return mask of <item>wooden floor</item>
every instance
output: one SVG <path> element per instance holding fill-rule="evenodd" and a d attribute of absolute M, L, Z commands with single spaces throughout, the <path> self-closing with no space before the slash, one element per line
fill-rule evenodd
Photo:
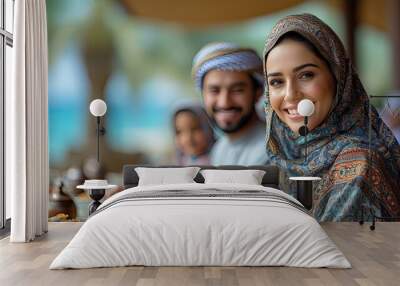
<path fill-rule="evenodd" d="M 9 243 L 8 237 L 0 241 L 0 286 L 35 285 L 69 286 L 82 285 L 133 285 L 142 286 L 165 285 L 169 286 L 190 285 L 253 285 L 257 286 L 266 285 L 369 285 L 400 285 L 400 223 L 378 223 L 375 231 L 370 231 L 367 225 L 361 226 L 357 223 L 326 223 L 322 225 L 331 238 L 335 242 L 352 264 L 353 268 L 348 270 L 332 269 L 314 269 L 279 267 L 132 267 L 77 270 L 48 270 L 50 263 L 68 242 L 80 227 L 82 223 L 50 223 L 48 234 L 31 243 L 23 244 Z"/>

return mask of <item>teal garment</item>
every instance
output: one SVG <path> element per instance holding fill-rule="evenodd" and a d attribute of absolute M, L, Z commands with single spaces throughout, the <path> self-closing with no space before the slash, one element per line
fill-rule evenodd
<path fill-rule="evenodd" d="M 266 131 L 265 130 L 265 123 L 258 121 L 257 122 L 254 127 L 244 134 L 239 138 L 235 140 L 231 140 L 228 136 L 225 135 L 218 139 L 211 151 L 211 165 L 263 165 L 267 160 L 265 140 Z"/>

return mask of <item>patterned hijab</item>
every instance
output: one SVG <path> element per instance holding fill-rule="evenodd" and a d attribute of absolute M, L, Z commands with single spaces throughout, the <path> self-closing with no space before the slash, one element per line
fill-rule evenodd
<path fill-rule="evenodd" d="M 322 220 L 335 220 L 348 219 L 346 212 L 352 212 L 353 217 L 357 211 L 355 206 L 339 207 L 336 214 L 332 207 L 327 214 L 323 209 L 341 199 L 342 206 L 348 197 L 353 203 L 361 203 L 359 197 L 366 193 L 369 200 L 379 209 L 383 208 L 383 212 L 392 216 L 400 214 L 399 200 L 400 176 L 400 147 L 392 133 L 379 117 L 378 113 L 372 105 L 369 118 L 369 100 L 366 92 L 345 51 L 343 44 L 333 30 L 318 18 L 309 14 L 287 16 L 280 20 L 275 26 L 267 38 L 264 53 L 264 69 L 266 69 L 266 60 L 269 54 L 281 37 L 290 32 L 297 33 L 311 43 L 328 64 L 336 82 L 336 95 L 330 112 L 325 120 L 321 125 L 310 132 L 307 138 L 307 143 L 308 156 L 305 162 L 305 139 L 294 132 L 277 117 L 270 104 L 268 90 L 268 82 L 266 82 L 266 128 L 267 152 L 270 163 L 277 165 L 291 176 L 303 175 L 323 177 L 316 188 L 315 203 L 313 211 L 316 217 Z M 372 165 L 370 171 L 371 177 L 368 176 L 369 141 L 371 145 L 371 151 Z M 372 129 L 370 141 L 368 132 L 370 121 Z M 293 192 L 293 186 L 289 187 L 289 192 Z"/>
<path fill-rule="evenodd" d="M 243 48 L 233 43 L 223 42 L 218 42 L 214 43 L 211 43 L 203 47 L 195 56 L 193 60 L 192 75 L 195 81 L 197 89 L 202 91 L 203 80 L 208 71 L 214 70 L 237 71 L 242 71 L 249 72 L 252 77 L 263 87 L 264 85 L 264 81 L 262 73 L 263 70 L 262 65 L 262 60 L 254 50 L 249 48 Z"/>

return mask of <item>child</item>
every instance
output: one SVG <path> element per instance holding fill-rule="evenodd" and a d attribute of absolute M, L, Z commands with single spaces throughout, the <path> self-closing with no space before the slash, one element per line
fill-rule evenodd
<path fill-rule="evenodd" d="M 175 139 L 177 162 L 180 165 L 205 165 L 209 164 L 209 152 L 215 141 L 213 131 L 206 113 L 201 104 L 188 104 L 180 105 L 175 111 L 173 117 L 173 122 L 175 134 Z"/>

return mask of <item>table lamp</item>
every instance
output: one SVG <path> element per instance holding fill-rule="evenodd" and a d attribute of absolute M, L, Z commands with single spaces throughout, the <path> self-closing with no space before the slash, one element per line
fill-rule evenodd
<path fill-rule="evenodd" d="M 304 176 L 302 177 L 291 177 L 288 179 L 296 181 L 297 187 L 297 199 L 303 204 L 306 209 L 311 210 L 313 201 L 313 181 L 322 180 L 318 177 Z M 299 128 L 299 133 L 301 136 L 305 136 L 305 161 L 307 161 L 307 136 L 309 131 L 308 128 L 308 117 L 312 116 L 315 110 L 314 104 L 311 100 L 307 99 L 303 99 L 298 103 L 297 110 L 300 115 L 304 117 L 304 125 Z"/>
<path fill-rule="evenodd" d="M 302 116 L 304 116 L 304 125 L 299 128 L 299 134 L 303 136 L 305 136 L 305 159 L 307 162 L 307 136 L 309 131 L 308 128 L 308 117 L 312 115 L 313 115 L 314 111 L 315 111 L 315 107 L 312 101 L 308 99 L 302 99 L 298 104 L 298 113 Z"/>
<path fill-rule="evenodd" d="M 97 159 L 98 163 L 100 163 L 99 144 L 99 139 L 100 135 L 104 135 L 105 133 L 105 128 L 100 126 L 101 121 L 101 117 L 105 114 L 107 110 L 107 106 L 105 102 L 103 100 L 99 99 L 94 99 L 90 104 L 90 108 L 89 106 L 90 112 L 91 114 L 96 117 L 97 125 L 96 131 L 97 137 Z"/>

